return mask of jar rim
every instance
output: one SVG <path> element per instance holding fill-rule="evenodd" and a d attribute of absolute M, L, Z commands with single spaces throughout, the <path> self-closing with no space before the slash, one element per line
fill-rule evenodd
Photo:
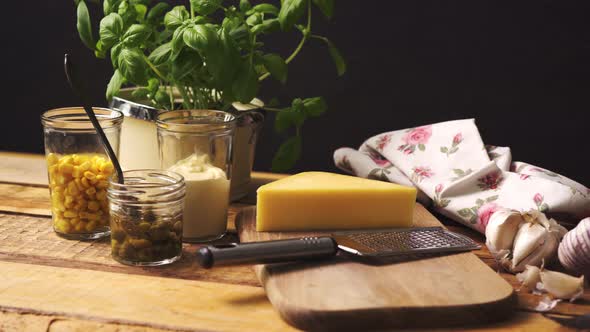
<path fill-rule="evenodd" d="M 179 110 L 162 112 L 157 115 L 156 120 L 157 127 L 168 131 L 189 133 L 202 132 L 204 133 L 228 130 L 230 131 L 235 129 L 237 118 L 236 116 L 228 112 L 218 110 L 206 109 L 196 109 L 192 110 Z"/>
<path fill-rule="evenodd" d="M 94 129 L 92 124 L 83 107 L 81 106 L 76 106 L 74 107 L 66 107 L 51 109 L 44 112 L 41 116 L 41 121 L 43 126 L 46 127 L 58 128 L 72 130 L 81 130 Z M 124 117 L 122 112 L 106 108 L 98 107 L 92 107 L 93 110 L 99 123 L 103 129 L 107 129 L 120 126 Z"/>
<path fill-rule="evenodd" d="M 125 202 L 126 204 L 165 203 L 169 203 L 177 201 L 185 197 L 185 181 L 183 176 L 176 172 L 159 169 L 137 169 L 123 171 L 123 175 L 125 183 L 122 184 L 115 181 L 114 177 L 109 177 L 109 186 L 107 190 L 108 197 L 114 201 Z M 137 199 L 137 195 L 142 195 L 143 199 Z M 154 182 L 158 180 L 162 182 Z"/>

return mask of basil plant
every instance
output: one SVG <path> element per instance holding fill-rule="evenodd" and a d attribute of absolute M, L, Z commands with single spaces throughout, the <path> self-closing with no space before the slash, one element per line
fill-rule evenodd
<path fill-rule="evenodd" d="M 135 85 L 133 96 L 138 99 L 147 100 L 155 107 L 165 110 L 177 108 L 190 109 L 214 109 L 229 110 L 233 102 L 249 104 L 259 92 L 261 82 L 270 77 L 283 83 L 287 81 L 288 65 L 297 55 L 308 41 L 315 40 L 325 44 L 335 64 L 338 76 L 346 72 L 346 65 L 340 53 L 329 39 L 312 32 L 312 15 L 317 11 L 329 19 L 333 13 L 334 0 L 282 0 L 273 4 L 264 2 L 253 5 L 247 0 L 233 1 L 211 0 L 190 0 L 186 6 L 171 6 L 167 3 L 147 0 L 102 0 L 102 10 L 104 14 L 97 30 L 92 26 L 87 2 L 101 5 L 99 0 L 77 0 L 77 28 L 82 42 L 95 53 L 96 57 L 110 59 L 114 72 L 107 87 L 106 96 L 109 101 L 125 85 Z M 279 148 L 273 160 L 272 167 L 274 171 L 283 171 L 292 167 L 301 154 L 301 128 L 307 118 L 319 116 L 326 111 L 326 104 L 322 97 L 295 98 L 289 107 L 280 108 L 272 102 L 263 107 L 269 111 L 277 112 L 275 119 L 275 130 L 291 135 Z M 290 54 L 285 58 L 279 54 L 267 52 L 262 41 L 265 35 L 293 30 L 300 32 L 300 39 Z M 182 104 L 177 103 L 176 95 L 181 96 Z"/>

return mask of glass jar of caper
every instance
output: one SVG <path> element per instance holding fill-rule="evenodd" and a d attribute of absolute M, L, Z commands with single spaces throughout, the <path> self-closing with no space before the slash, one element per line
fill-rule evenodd
<path fill-rule="evenodd" d="M 184 178 L 178 173 L 162 170 L 131 170 L 123 172 L 124 183 L 120 184 L 115 181 L 110 181 L 107 194 L 110 204 L 110 217 L 112 257 L 119 262 L 129 265 L 154 266 L 168 264 L 180 259 L 182 251 L 182 242 L 183 214 L 185 194 L 185 185 Z"/>
<path fill-rule="evenodd" d="M 73 107 L 49 110 L 40 117 L 43 125 L 45 147 L 52 211 L 53 228 L 57 234 L 70 239 L 94 239 L 109 236 L 109 209 L 106 192 L 109 177 L 114 173 L 114 166 L 105 153 L 98 136 L 88 117 L 83 109 L 79 107 Z M 99 108 L 94 108 L 95 114 L 116 154 L 118 153 L 120 135 L 123 118 L 122 112 Z"/>

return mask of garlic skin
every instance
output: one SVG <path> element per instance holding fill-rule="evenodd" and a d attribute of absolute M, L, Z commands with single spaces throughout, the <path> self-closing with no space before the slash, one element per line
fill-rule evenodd
<path fill-rule="evenodd" d="M 558 257 L 560 262 L 567 270 L 585 275 L 590 277 L 590 217 L 581 220 L 577 226 L 565 235 L 558 249 Z"/>
<path fill-rule="evenodd" d="M 540 272 L 541 282 L 537 284 L 537 288 L 546 291 L 558 299 L 567 299 L 573 302 L 583 294 L 584 277 L 583 275 L 578 278 L 562 273 L 546 270 Z"/>
<path fill-rule="evenodd" d="M 536 210 L 532 210 L 522 213 L 511 210 L 500 210 L 492 215 L 486 230 L 486 244 L 494 257 L 505 270 L 514 273 L 524 271 L 527 265 L 540 266 L 544 261 L 549 263 L 556 257 L 559 244 L 567 230 L 552 219 L 548 220 L 544 214 Z"/>
<path fill-rule="evenodd" d="M 536 289 L 537 283 L 541 282 L 540 273 L 540 268 L 536 266 L 526 265 L 524 272 L 519 273 L 515 276 L 523 286 L 532 291 Z"/>

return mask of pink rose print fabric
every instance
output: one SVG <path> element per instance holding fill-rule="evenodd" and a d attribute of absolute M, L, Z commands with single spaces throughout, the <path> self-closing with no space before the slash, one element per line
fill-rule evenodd
<path fill-rule="evenodd" d="M 412 186 L 418 189 L 418 201 L 426 205 L 430 205 L 439 212 L 484 234 L 491 216 L 498 210 L 506 208 L 524 211 L 536 209 L 559 221 L 577 221 L 590 215 L 590 189 L 575 181 L 546 169 L 523 162 L 513 162 L 510 148 L 484 144 L 473 118 L 445 122 L 384 133 L 367 139 L 358 149 L 340 148 L 333 153 L 336 166 L 346 172 L 357 176 Z"/>

